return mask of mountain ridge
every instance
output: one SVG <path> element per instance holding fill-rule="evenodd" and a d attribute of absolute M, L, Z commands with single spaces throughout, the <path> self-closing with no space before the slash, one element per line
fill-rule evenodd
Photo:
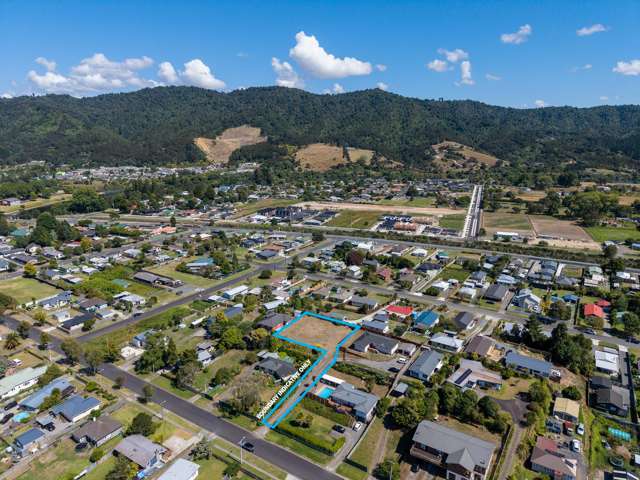
<path fill-rule="evenodd" d="M 376 150 L 385 157 L 416 167 L 428 165 L 432 157 L 431 145 L 447 140 L 459 142 L 507 161 L 555 165 L 576 162 L 583 166 L 605 166 L 617 168 L 637 168 L 640 161 L 640 106 L 554 107 L 528 109 L 494 106 L 471 100 L 423 100 L 374 89 L 335 95 L 323 95 L 279 87 L 257 87 L 225 93 L 191 87 L 158 87 L 151 89 L 79 98 L 62 95 L 48 95 L 0 100 L 0 163 L 19 164 L 34 160 L 43 160 L 52 164 L 72 163 L 91 165 L 141 165 L 191 162 L 203 158 L 193 141 L 197 137 L 213 138 L 227 128 L 247 124 L 259 127 L 271 142 L 304 145 L 319 142 Z"/>

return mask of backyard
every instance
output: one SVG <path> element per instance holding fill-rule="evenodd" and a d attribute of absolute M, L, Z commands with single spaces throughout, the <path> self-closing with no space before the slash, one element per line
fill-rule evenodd
<path fill-rule="evenodd" d="M 0 287 L 3 293 L 14 298 L 18 304 L 22 304 L 29 302 L 33 299 L 40 299 L 48 297 L 60 292 L 58 289 L 34 279 L 28 278 L 15 278 L 10 280 L 1 282 Z"/>

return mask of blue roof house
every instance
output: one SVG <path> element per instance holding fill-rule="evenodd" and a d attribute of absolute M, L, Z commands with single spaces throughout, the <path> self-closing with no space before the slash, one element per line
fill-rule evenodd
<path fill-rule="evenodd" d="M 70 397 L 64 402 L 53 407 L 51 411 L 55 416 L 60 415 L 70 422 L 74 423 L 86 417 L 91 413 L 100 408 L 100 401 L 93 397 L 87 397 L 85 398 L 79 395 L 75 395 Z"/>
<path fill-rule="evenodd" d="M 34 411 L 39 409 L 44 400 L 51 395 L 54 390 L 61 392 L 72 386 L 66 378 L 57 378 L 36 392 L 22 400 L 19 406 L 26 410 Z"/>
<path fill-rule="evenodd" d="M 439 321 L 439 316 L 436 312 L 432 311 L 424 311 L 413 315 L 415 315 L 414 322 L 414 328 L 418 330 L 425 331 L 430 329 L 437 325 Z"/>
<path fill-rule="evenodd" d="M 37 449 L 37 442 L 45 435 L 42 431 L 36 428 L 33 428 L 15 438 L 14 443 L 17 450 L 21 453 L 25 451 L 25 450 L 34 451 Z"/>

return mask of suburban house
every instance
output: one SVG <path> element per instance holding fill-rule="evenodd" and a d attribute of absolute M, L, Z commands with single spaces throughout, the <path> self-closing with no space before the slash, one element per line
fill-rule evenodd
<path fill-rule="evenodd" d="M 34 452 L 38 450 L 40 440 L 44 437 L 44 433 L 40 429 L 32 428 L 21 434 L 15 438 L 14 443 L 17 451 L 21 454 Z"/>
<path fill-rule="evenodd" d="M 533 449 L 530 458 L 532 470 L 546 475 L 555 480 L 576 480 L 577 476 L 577 460 L 568 458 L 563 453 L 559 451 L 556 441 L 550 438 L 539 436 Z"/>
<path fill-rule="evenodd" d="M 372 349 L 380 353 L 391 355 L 395 353 L 399 346 L 399 340 L 369 332 L 365 332 L 351 344 L 351 348 L 357 351 L 365 353 L 370 349 Z"/>
<path fill-rule="evenodd" d="M 553 411 L 553 415 L 563 420 L 573 423 L 577 423 L 579 418 L 580 411 L 580 407 L 579 403 L 573 400 L 567 398 L 557 397 L 554 404 Z"/>
<path fill-rule="evenodd" d="M 249 288 L 249 287 L 245 285 L 241 285 L 236 287 L 235 287 L 225 291 L 222 295 L 224 299 L 230 300 L 234 300 L 237 296 L 243 295 L 248 292 Z"/>
<path fill-rule="evenodd" d="M 452 429 L 440 424 L 428 421 L 421 421 L 418 425 L 412 439 L 413 443 L 410 452 L 412 456 L 446 470 L 446 478 L 450 480 L 485 480 L 488 476 L 497 446 L 494 444 Z"/>
<path fill-rule="evenodd" d="M 439 315 L 435 311 L 431 310 L 432 311 L 423 311 L 418 314 L 414 314 L 415 316 L 413 323 L 412 328 L 417 331 L 423 332 L 423 333 L 428 331 L 432 328 L 439 323 Z"/>
<path fill-rule="evenodd" d="M 122 432 L 123 428 L 122 424 L 109 416 L 102 416 L 86 423 L 72 434 L 72 438 L 75 442 L 80 443 L 86 442 L 96 447 L 105 443 L 115 437 Z"/>
<path fill-rule="evenodd" d="M 162 456 L 167 450 L 160 445 L 155 443 L 143 436 L 138 434 L 134 434 L 126 437 L 115 447 L 113 453 L 118 456 L 120 455 L 128 459 L 137 465 L 143 470 L 151 467 L 155 465 L 160 461 Z"/>
<path fill-rule="evenodd" d="M 290 363 L 280 359 L 267 357 L 257 364 L 255 369 L 265 372 L 280 381 L 285 381 L 296 372 L 295 366 Z"/>
<path fill-rule="evenodd" d="M 540 297 L 536 295 L 529 289 L 522 289 L 512 298 L 512 304 L 517 307 L 528 312 L 540 312 L 541 308 L 542 301 Z"/>
<path fill-rule="evenodd" d="M 371 331 L 375 333 L 384 334 L 388 333 L 390 330 L 388 322 L 389 321 L 379 320 L 375 319 L 370 320 L 366 320 L 362 322 L 362 327 L 366 330 Z"/>
<path fill-rule="evenodd" d="M 503 382 L 500 374 L 484 367 L 481 362 L 466 359 L 462 359 L 459 368 L 451 375 L 447 381 L 464 390 L 468 389 L 472 389 L 477 386 L 483 389 L 492 389 L 497 390 L 501 388 Z"/>
<path fill-rule="evenodd" d="M 590 405 L 594 408 L 619 416 L 626 417 L 629 411 L 630 401 L 630 397 L 629 390 L 613 384 L 609 377 L 593 376 L 590 380 Z"/>
<path fill-rule="evenodd" d="M 269 332 L 277 330 L 292 320 L 291 316 L 285 314 L 279 313 L 273 313 L 266 316 L 262 319 L 256 324 L 256 328 L 263 328 Z"/>
<path fill-rule="evenodd" d="M 108 306 L 108 304 L 106 301 L 99 298 L 90 298 L 85 300 L 78 303 L 78 307 L 82 310 L 89 312 L 95 312 Z"/>
<path fill-rule="evenodd" d="M 461 351 L 464 343 L 463 340 L 459 339 L 454 335 L 450 333 L 439 333 L 433 336 L 432 335 L 430 342 L 433 347 L 437 349 L 452 353 L 457 353 Z"/>
<path fill-rule="evenodd" d="M 48 396 L 49 397 L 56 388 L 61 394 L 62 397 L 74 391 L 75 387 L 64 377 L 60 377 L 55 379 L 48 384 L 19 402 L 20 407 L 25 410 L 34 411 L 38 410 L 40 406 Z"/>
<path fill-rule="evenodd" d="M 183 458 L 179 458 L 168 467 L 156 480 L 194 480 L 198 477 L 200 466 L 199 464 L 192 462 Z"/>
<path fill-rule="evenodd" d="M 391 306 L 387 306 L 385 310 L 390 314 L 398 317 L 403 319 L 409 316 L 413 313 L 413 308 L 409 306 L 389 305 Z"/>
<path fill-rule="evenodd" d="M 353 295 L 350 302 L 354 307 L 363 309 L 367 311 L 375 310 L 378 306 L 378 302 L 371 298 L 357 295 Z"/>
<path fill-rule="evenodd" d="M 375 408 L 379 399 L 377 396 L 357 389 L 352 385 L 344 381 L 332 392 L 329 398 L 333 402 L 339 405 L 349 407 L 356 418 L 361 421 L 369 421 L 373 416 Z"/>
<path fill-rule="evenodd" d="M 73 395 L 63 402 L 55 406 L 50 410 L 52 414 L 57 416 L 60 415 L 68 421 L 74 423 L 88 416 L 93 412 L 100 409 L 100 400 L 90 396 L 85 398 L 79 395 Z"/>
<path fill-rule="evenodd" d="M 441 353 L 434 350 L 426 350 L 419 355 L 419 356 L 407 370 L 406 372 L 408 376 L 419 379 L 423 381 L 428 381 L 435 372 L 442 368 L 444 355 Z"/>
<path fill-rule="evenodd" d="M 482 335 L 477 335 L 472 338 L 466 346 L 464 352 L 470 354 L 475 354 L 481 357 L 486 357 L 492 354 L 496 346 L 496 342 L 490 337 Z"/>
<path fill-rule="evenodd" d="M 585 304 L 583 308 L 583 313 L 585 318 L 594 317 L 604 319 L 605 315 L 604 310 L 599 305 L 595 304 Z"/>
<path fill-rule="evenodd" d="M 595 350 L 594 354 L 596 370 L 612 376 L 618 376 L 620 372 L 619 355 L 617 350 L 605 346 L 602 350 Z"/>
<path fill-rule="evenodd" d="M 160 275 L 145 271 L 141 271 L 134 274 L 133 278 L 138 281 L 151 285 L 161 285 L 171 287 L 177 287 L 182 285 L 184 283 L 180 280 L 174 279 L 166 276 Z"/>
<path fill-rule="evenodd" d="M 474 328 L 477 322 L 475 317 L 472 313 L 468 312 L 460 312 L 453 318 L 453 322 L 460 330 L 468 330 Z"/>
<path fill-rule="evenodd" d="M 72 291 L 65 291 L 60 293 L 37 301 L 36 304 L 40 307 L 47 310 L 63 307 L 67 305 L 71 302 Z"/>
<path fill-rule="evenodd" d="M 88 321 L 94 318 L 93 316 L 88 313 L 83 313 L 60 323 L 58 326 L 60 329 L 68 333 L 69 333 L 80 328 Z"/>
<path fill-rule="evenodd" d="M 561 373 L 549 362 L 522 355 L 514 351 L 509 351 L 505 358 L 505 364 L 509 367 L 521 372 L 544 378 L 559 377 Z"/>
<path fill-rule="evenodd" d="M 12 397 L 36 385 L 40 377 L 46 372 L 47 368 L 45 365 L 37 368 L 29 367 L 25 368 L 13 374 L 0 379 L 0 399 L 4 399 Z"/>
<path fill-rule="evenodd" d="M 505 285 L 492 284 L 494 285 L 489 286 L 484 295 L 484 299 L 491 302 L 497 303 L 501 303 L 506 297 L 509 291 Z"/>

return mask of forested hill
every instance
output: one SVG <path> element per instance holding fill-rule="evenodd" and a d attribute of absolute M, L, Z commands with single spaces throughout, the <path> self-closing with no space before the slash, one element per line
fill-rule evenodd
<path fill-rule="evenodd" d="M 254 88 L 225 93 L 188 87 L 163 87 L 122 94 L 112 94 L 80 99 L 67 96 L 51 95 L 0 100 L 0 165 L 13 164 L 42 159 L 54 164 L 82 162 L 87 165 L 111 165 L 122 164 L 155 165 L 192 161 L 202 156 L 192 142 L 195 137 L 214 137 L 227 128 L 247 124 L 260 127 L 272 142 L 300 145 L 321 142 L 373 149 L 388 158 L 416 166 L 424 165 L 430 158 L 430 146 L 445 139 L 463 143 L 507 161 L 542 162 L 557 166 L 563 162 L 576 161 L 585 166 L 599 166 L 637 168 L 640 163 L 640 106 L 608 106 L 589 108 L 560 107 L 525 110 L 492 106 L 472 101 L 437 101 L 408 98 L 378 90 L 369 90 L 337 95 L 318 95 L 299 90 L 276 87 Z"/>

